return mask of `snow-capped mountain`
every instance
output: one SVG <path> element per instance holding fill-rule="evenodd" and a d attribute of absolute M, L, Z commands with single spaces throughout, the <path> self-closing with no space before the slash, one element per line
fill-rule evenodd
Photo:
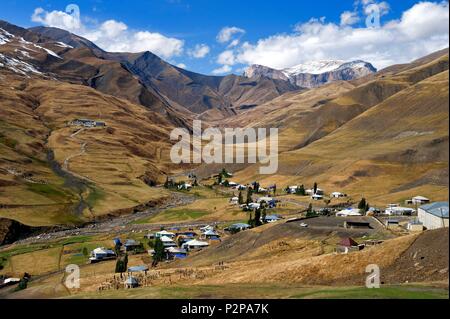
<path fill-rule="evenodd" d="M 26 30 L 22 31 L 20 30 L 15 34 L 0 27 L 0 69 L 5 69 L 24 76 L 37 75 L 46 75 L 40 71 L 38 65 L 44 65 L 49 58 L 49 56 L 58 60 L 64 60 L 56 52 L 43 46 L 44 44 L 40 43 L 38 39 L 33 39 L 35 42 L 27 41 L 24 37 L 31 38 L 26 35 Z M 47 41 L 45 45 L 58 48 L 59 49 L 63 48 L 63 44 L 52 41 Z M 1 26 L 9 27 L 14 30 L 11 26 L 3 22 Z"/>
<path fill-rule="evenodd" d="M 300 87 L 310 88 L 320 86 L 330 82 L 342 80 L 352 80 L 377 72 L 376 68 L 371 64 L 367 62 L 359 60 L 349 62 L 338 60 L 324 60 L 320 61 L 314 61 L 298 65 L 287 69 L 279 70 L 259 65 L 252 65 L 244 72 L 244 76 L 250 78 L 267 77 L 269 78 L 288 81 Z"/>

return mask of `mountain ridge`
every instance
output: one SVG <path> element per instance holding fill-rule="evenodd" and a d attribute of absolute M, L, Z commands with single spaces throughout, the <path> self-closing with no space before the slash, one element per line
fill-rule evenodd
<path fill-rule="evenodd" d="M 310 88 L 318 87 L 328 83 L 344 80 L 345 81 L 354 80 L 377 72 L 377 69 L 370 63 L 360 60 L 349 61 L 335 60 L 323 60 L 319 61 L 313 61 L 280 70 L 261 65 L 252 65 L 245 70 L 243 76 L 250 78 L 258 78 L 265 77 L 287 81 L 299 87 Z"/>
<path fill-rule="evenodd" d="M 247 79 L 236 75 L 220 76 L 209 76 L 185 70 L 166 62 L 153 53 L 148 51 L 139 53 L 122 53 L 106 52 L 88 40 L 60 29 L 43 27 L 36 27 L 29 30 L 57 41 L 62 41 L 76 48 L 87 47 L 99 58 L 118 62 L 126 66 L 131 73 L 139 78 L 143 85 L 157 91 L 160 95 L 165 97 L 167 103 L 176 108 L 180 106 L 195 114 L 207 113 L 212 109 L 218 109 L 222 118 L 234 114 L 242 107 L 258 105 L 287 92 L 298 90 L 298 87 L 289 83 L 268 79 L 264 79 L 251 86 L 246 85 Z"/>

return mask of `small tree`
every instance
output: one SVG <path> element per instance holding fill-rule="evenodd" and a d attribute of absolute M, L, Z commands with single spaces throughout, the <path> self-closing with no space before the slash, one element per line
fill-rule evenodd
<path fill-rule="evenodd" d="M 116 262 L 115 273 L 122 273 L 126 272 L 128 263 L 128 258 L 127 254 L 123 257 L 119 257 Z"/>
<path fill-rule="evenodd" d="M 169 179 L 170 178 L 166 177 L 166 180 L 164 184 L 164 187 L 167 188 L 169 187 Z"/>
<path fill-rule="evenodd" d="M 245 203 L 244 202 L 242 191 L 239 191 L 238 199 L 238 203 L 241 205 Z"/>
<path fill-rule="evenodd" d="M 252 217 L 252 212 L 250 211 L 248 223 L 250 226 L 255 227 L 254 221 Z"/>
<path fill-rule="evenodd" d="M 304 185 L 301 185 L 301 186 L 297 188 L 296 193 L 296 194 L 300 196 L 304 196 L 306 195 L 306 191 L 305 190 Z"/>
<path fill-rule="evenodd" d="M 115 244 L 114 250 L 116 255 L 116 256 L 120 256 L 120 251 L 122 244 L 121 245 L 120 241 L 117 241 Z"/>
<path fill-rule="evenodd" d="M 223 178 L 222 174 L 219 174 L 217 180 L 217 184 L 220 185 L 222 183 L 223 179 Z"/>
<path fill-rule="evenodd" d="M 276 195 L 277 189 L 277 185 L 275 184 L 273 187 L 273 193 L 275 197 Z"/>
<path fill-rule="evenodd" d="M 263 223 L 265 223 L 267 214 L 267 210 L 265 208 L 263 209 L 262 210 L 262 219 Z"/>
<path fill-rule="evenodd" d="M 313 208 L 312 204 L 310 203 L 307 210 L 306 216 L 309 217 L 317 215 L 316 211 Z"/>
<path fill-rule="evenodd" d="M 20 281 L 16 289 L 16 291 L 18 291 L 23 290 L 27 288 L 28 282 L 29 279 L 25 277 L 23 277 Z"/>
<path fill-rule="evenodd" d="M 358 209 L 363 210 L 367 209 L 366 208 L 367 202 L 366 204 L 366 199 L 364 198 L 362 198 L 358 205 Z"/>
<path fill-rule="evenodd" d="M 165 251 L 163 243 L 160 238 L 158 238 L 155 240 L 154 249 L 153 262 L 152 264 L 154 267 L 160 262 L 164 259 L 164 253 L 165 255 L 164 249 Z"/>
<path fill-rule="evenodd" d="M 261 210 L 262 209 L 258 208 L 255 210 L 255 214 L 254 223 L 255 227 L 261 226 L 262 225 L 261 218 Z"/>
<path fill-rule="evenodd" d="M 224 177 L 229 177 L 229 175 L 226 169 L 224 168 L 222 168 L 222 170 L 220 174 L 221 175 Z"/>
<path fill-rule="evenodd" d="M 247 196 L 246 203 L 247 205 L 253 202 L 252 196 L 253 192 L 251 188 L 249 187 L 247 191 Z"/>
<path fill-rule="evenodd" d="M 83 247 L 82 252 L 82 253 L 84 257 L 88 257 L 89 255 L 89 253 L 87 247 Z"/>
<path fill-rule="evenodd" d="M 124 257 L 124 262 L 123 260 L 124 268 L 124 273 L 127 269 L 128 263 L 128 254 L 126 253 Z"/>
<path fill-rule="evenodd" d="M 312 194 L 317 194 L 318 186 L 316 182 L 315 181 L 313 189 L 314 193 Z"/>
<path fill-rule="evenodd" d="M 199 185 L 197 179 L 195 179 L 193 183 L 193 186 L 196 187 Z"/>

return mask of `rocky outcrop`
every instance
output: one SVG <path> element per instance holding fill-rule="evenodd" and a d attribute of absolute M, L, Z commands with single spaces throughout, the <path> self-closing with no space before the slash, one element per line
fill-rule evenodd
<path fill-rule="evenodd" d="M 10 244 L 14 242 L 20 238 L 24 234 L 31 232 L 31 227 L 26 226 L 16 221 L 8 219 L 0 218 L 0 246 Z"/>

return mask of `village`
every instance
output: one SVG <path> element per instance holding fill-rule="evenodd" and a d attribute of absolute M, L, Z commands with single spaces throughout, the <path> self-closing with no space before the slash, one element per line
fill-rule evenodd
<path fill-rule="evenodd" d="M 226 210 L 240 211 L 247 216 L 247 220 L 219 220 L 201 223 L 201 217 L 198 222 L 190 224 L 182 223 L 169 223 L 156 227 L 151 225 L 141 224 L 139 229 L 108 234 L 108 239 L 103 240 L 103 245 L 94 247 L 88 252 L 84 247 L 82 253 L 87 259 L 79 265 L 88 264 L 94 266 L 105 263 L 114 267 L 98 287 L 99 292 L 111 290 L 145 287 L 161 279 L 161 269 L 169 269 L 181 262 L 187 267 L 191 259 L 213 252 L 229 242 L 239 245 L 231 239 L 238 234 L 259 228 L 263 229 L 273 226 L 285 227 L 286 231 L 300 238 L 321 234 L 333 234 L 334 240 L 327 245 L 330 254 L 350 254 L 375 247 L 392 238 L 448 227 L 448 202 L 435 202 L 423 196 L 416 196 L 402 203 L 387 203 L 384 208 L 371 206 L 364 197 L 352 205 L 346 193 L 335 190 L 328 192 L 315 183 L 310 189 L 302 185 L 290 185 L 279 188 L 275 185 L 262 186 L 257 182 L 242 184 L 232 181 L 233 174 L 223 170 L 219 173 L 199 182 L 194 174 L 190 173 L 177 181 L 169 177 L 163 186 L 171 191 L 189 195 L 201 189 L 213 189 L 228 197 Z M 30 279 L 3 272 L 0 288 L 19 286 Z M 172 270 L 182 278 L 192 276 L 196 271 L 188 267 L 183 270 Z M 219 260 L 212 271 L 216 272 L 227 267 L 226 262 Z M 33 271 L 25 273 L 33 279 Z M 283 237 L 282 232 L 278 237 Z"/>

